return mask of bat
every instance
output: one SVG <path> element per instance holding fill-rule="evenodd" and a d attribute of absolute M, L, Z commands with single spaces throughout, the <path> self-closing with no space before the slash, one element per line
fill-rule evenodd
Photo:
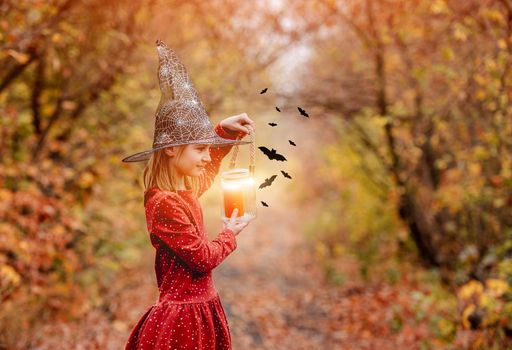
<path fill-rule="evenodd" d="M 272 150 L 269 150 L 267 147 L 261 146 L 259 147 L 258 147 L 270 160 L 274 159 L 278 161 L 287 161 L 287 160 L 283 155 L 276 153 L 276 150 L 272 148 Z"/>
<path fill-rule="evenodd" d="M 291 179 L 293 178 L 288 174 L 288 173 L 281 170 L 281 174 L 282 173 L 284 177 Z"/>
<path fill-rule="evenodd" d="M 268 204 L 266 202 L 262 201 L 261 200 L 262 205 L 266 207 L 268 207 Z"/>
<path fill-rule="evenodd" d="M 290 145 L 296 146 L 296 145 L 293 141 L 289 140 Z"/>
<path fill-rule="evenodd" d="M 277 176 L 278 175 L 273 175 L 269 178 L 266 178 L 264 182 L 261 185 L 260 183 L 259 189 L 270 186 L 273 182 Z"/>
<path fill-rule="evenodd" d="M 275 123 L 269 123 L 267 124 L 273 127 L 277 126 L 277 124 Z"/>
<path fill-rule="evenodd" d="M 281 111 L 276 105 L 275 109 L 279 112 L 281 112 Z"/>
<path fill-rule="evenodd" d="M 262 94 L 266 93 L 268 88 L 263 89 L 260 93 L 261 94 Z"/>
<path fill-rule="evenodd" d="M 303 109 L 301 107 L 297 107 L 301 115 L 302 115 L 309 118 L 309 116 L 307 112 Z"/>

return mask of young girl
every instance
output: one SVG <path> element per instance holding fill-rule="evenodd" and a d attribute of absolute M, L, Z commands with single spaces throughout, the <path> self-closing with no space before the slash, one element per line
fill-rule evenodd
<path fill-rule="evenodd" d="M 147 226 L 151 242 L 156 250 L 155 269 L 159 295 L 158 301 L 148 309 L 133 328 L 126 345 L 126 350 L 177 349 L 231 349 L 231 339 L 227 319 L 212 278 L 212 270 L 236 249 L 236 237 L 249 223 L 236 221 L 237 214 L 236 209 L 213 241 L 209 241 L 204 227 L 202 210 L 198 198 L 209 188 L 219 171 L 222 159 L 228 154 L 233 144 L 248 143 L 239 139 L 254 131 L 255 124 L 245 113 L 227 118 L 213 128 L 188 78 L 185 69 L 171 50 L 158 40 L 157 45 L 160 58 L 159 76 L 162 99 L 157 110 L 153 149 L 135 154 L 122 160 L 126 162 L 148 160 L 144 173 L 144 202 Z"/>

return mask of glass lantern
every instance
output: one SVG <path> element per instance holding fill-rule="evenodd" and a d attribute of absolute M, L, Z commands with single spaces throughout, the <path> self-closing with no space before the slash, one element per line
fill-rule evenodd
<path fill-rule="evenodd" d="M 221 173 L 221 185 L 223 193 L 223 203 L 221 216 L 223 221 L 228 222 L 234 209 L 238 207 L 237 220 L 243 222 L 247 222 L 253 220 L 256 216 L 256 188 L 254 179 L 251 175 L 249 169 L 243 169 L 237 168 Z"/>

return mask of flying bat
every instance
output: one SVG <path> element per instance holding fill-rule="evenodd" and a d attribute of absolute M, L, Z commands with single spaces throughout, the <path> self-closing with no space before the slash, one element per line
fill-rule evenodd
<path fill-rule="evenodd" d="M 277 124 L 275 123 L 269 123 L 267 124 L 273 127 L 277 126 Z"/>
<path fill-rule="evenodd" d="M 293 178 L 288 174 L 288 173 L 281 170 L 281 174 L 282 173 L 284 177 L 291 179 Z"/>
<path fill-rule="evenodd" d="M 266 93 L 268 88 L 263 89 L 260 93 L 261 94 L 262 94 Z"/>
<path fill-rule="evenodd" d="M 301 107 L 297 107 L 301 115 L 302 115 L 309 118 L 309 116 L 307 112 L 303 109 Z"/>
<path fill-rule="evenodd" d="M 276 153 L 276 151 L 275 149 L 269 150 L 267 147 L 261 146 L 259 147 L 258 147 L 270 160 L 274 159 L 278 161 L 287 161 L 287 160 L 283 155 Z"/>
<path fill-rule="evenodd" d="M 290 145 L 296 146 L 296 145 L 293 141 L 289 140 Z"/>
<path fill-rule="evenodd" d="M 261 185 L 260 183 L 259 189 L 270 186 L 273 182 L 277 176 L 278 175 L 273 175 L 269 178 L 266 178 L 264 182 Z"/>
<path fill-rule="evenodd" d="M 281 111 L 276 105 L 275 109 L 279 112 L 281 112 Z"/>
<path fill-rule="evenodd" d="M 262 205 L 266 207 L 268 207 L 268 204 L 266 202 L 262 201 L 261 200 Z"/>

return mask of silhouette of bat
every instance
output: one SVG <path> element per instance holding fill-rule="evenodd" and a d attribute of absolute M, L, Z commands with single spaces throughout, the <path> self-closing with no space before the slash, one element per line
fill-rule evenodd
<path fill-rule="evenodd" d="M 296 145 L 293 141 L 289 140 L 289 143 L 294 146 L 296 146 Z"/>
<path fill-rule="evenodd" d="M 260 184 L 259 189 L 270 186 L 273 182 L 277 176 L 278 175 L 273 175 L 269 178 L 266 178 L 264 182 Z"/>
<path fill-rule="evenodd" d="M 276 151 L 275 149 L 269 150 L 267 147 L 261 146 L 259 147 L 258 147 L 270 160 L 274 159 L 278 161 L 287 161 L 287 160 L 283 155 L 276 153 Z"/>
<path fill-rule="evenodd" d="M 276 105 L 275 109 L 279 112 L 281 112 L 281 111 Z"/>
<path fill-rule="evenodd" d="M 262 94 L 266 93 L 268 88 L 263 89 L 260 93 L 261 94 Z"/>
<path fill-rule="evenodd" d="M 277 124 L 275 123 L 269 123 L 267 124 L 273 127 L 277 126 Z"/>
<path fill-rule="evenodd" d="M 302 115 L 309 118 L 309 116 L 307 112 L 303 109 L 301 107 L 297 107 L 301 115 Z"/>
<path fill-rule="evenodd" d="M 284 177 L 291 179 L 293 178 L 288 174 L 288 173 L 281 170 L 281 174 L 282 173 Z"/>
<path fill-rule="evenodd" d="M 268 207 L 268 204 L 266 202 L 262 201 L 261 200 L 262 205 L 266 207 Z"/>

